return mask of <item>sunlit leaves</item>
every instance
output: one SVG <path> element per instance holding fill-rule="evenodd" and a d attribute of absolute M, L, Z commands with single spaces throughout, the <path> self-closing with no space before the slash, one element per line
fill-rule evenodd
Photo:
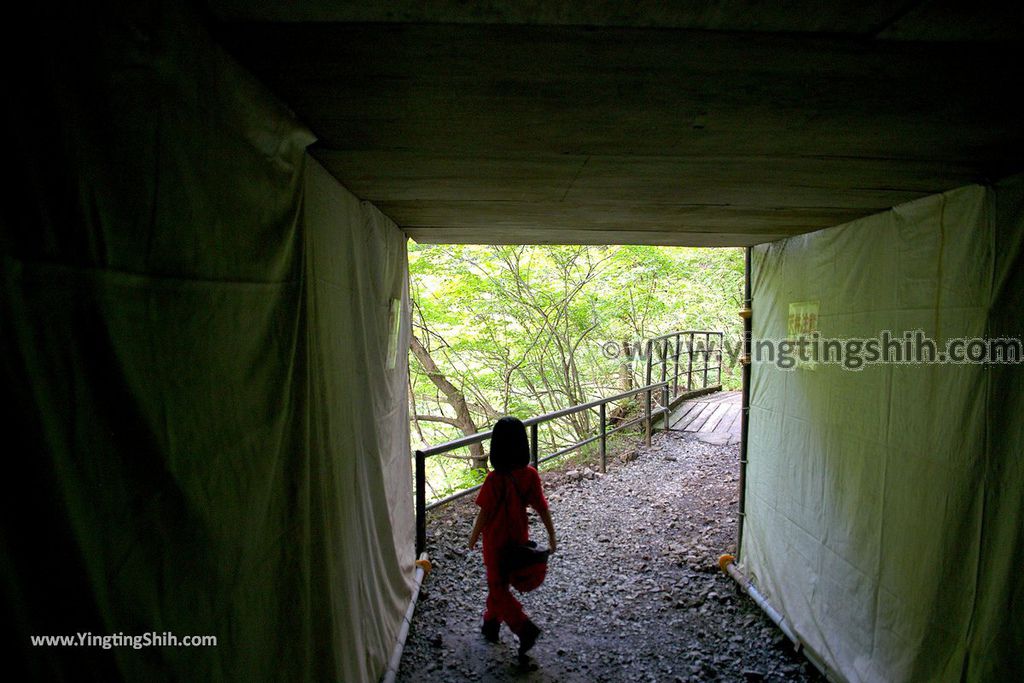
<path fill-rule="evenodd" d="M 709 329 L 737 333 L 743 271 L 742 250 L 665 248 L 646 246 L 529 246 L 411 245 L 409 255 L 410 283 L 414 301 L 414 330 L 447 377 L 464 391 L 479 426 L 494 422 L 487 409 L 526 417 L 616 393 L 620 359 L 609 360 L 601 352 L 600 342 L 637 340 L 678 329 Z M 450 415 L 450 411 L 413 358 L 410 364 L 418 414 Z M 424 439 L 435 442 L 459 436 L 448 424 L 422 422 Z M 566 436 L 587 427 L 582 423 L 561 426 Z M 735 377 L 726 371 L 723 379 L 735 384 Z"/>

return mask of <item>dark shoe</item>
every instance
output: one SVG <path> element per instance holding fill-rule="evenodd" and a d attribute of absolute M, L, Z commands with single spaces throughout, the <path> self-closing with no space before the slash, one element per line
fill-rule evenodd
<path fill-rule="evenodd" d="M 541 631 L 533 622 L 528 620 L 523 627 L 522 632 L 518 634 L 519 642 L 519 647 L 518 651 L 519 657 L 525 657 L 527 653 L 534 645 L 541 632 Z"/>
<path fill-rule="evenodd" d="M 500 621 L 496 620 L 491 620 L 489 621 L 485 620 L 482 625 L 481 632 L 487 641 L 494 643 L 498 642 L 499 638 Z"/>

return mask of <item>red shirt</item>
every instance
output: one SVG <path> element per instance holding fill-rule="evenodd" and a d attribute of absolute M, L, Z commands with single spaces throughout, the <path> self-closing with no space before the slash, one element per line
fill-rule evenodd
<path fill-rule="evenodd" d="M 489 472 L 476 498 L 475 503 L 490 515 L 489 521 L 483 529 L 483 555 L 485 564 L 496 564 L 498 551 L 507 545 L 525 543 L 528 539 L 528 524 L 526 506 L 530 506 L 539 511 L 546 511 L 548 506 L 537 470 L 530 465 L 508 472 Z"/>

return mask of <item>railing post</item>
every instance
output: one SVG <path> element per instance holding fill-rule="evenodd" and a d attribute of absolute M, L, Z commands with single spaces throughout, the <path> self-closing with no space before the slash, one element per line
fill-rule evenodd
<path fill-rule="evenodd" d="M 704 364 L 703 373 L 703 388 L 708 388 L 708 365 L 710 350 L 709 352 L 710 338 L 710 332 L 705 334 Z"/>
<path fill-rule="evenodd" d="M 718 352 L 718 379 L 717 384 L 721 387 L 722 381 L 723 350 L 724 346 L 724 334 L 720 333 L 718 336 L 720 342 Z"/>
<path fill-rule="evenodd" d="M 416 557 L 425 551 L 426 537 L 426 514 L 425 491 L 426 486 L 425 475 L 425 457 L 422 451 L 418 450 L 415 453 L 415 480 L 416 488 L 415 492 L 416 536 Z"/>
<path fill-rule="evenodd" d="M 743 535 L 745 516 L 745 485 L 748 462 L 748 447 L 750 412 L 750 401 L 752 325 L 752 299 L 751 284 L 752 248 L 748 246 L 745 250 L 744 297 L 743 306 L 747 313 L 744 317 L 741 359 L 742 386 L 741 429 L 739 465 L 736 555 L 737 561 L 743 556 Z"/>
<path fill-rule="evenodd" d="M 669 387 L 667 383 L 662 387 L 664 403 L 664 424 L 663 431 L 668 432 L 670 428 L 671 407 L 669 395 Z"/>
<path fill-rule="evenodd" d="M 646 363 L 645 386 L 650 385 L 652 376 L 652 362 L 653 358 L 652 353 L 652 340 L 647 340 L 645 352 L 646 358 Z"/>
<path fill-rule="evenodd" d="M 530 455 L 531 463 L 534 468 L 538 468 L 538 423 L 531 424 L 530 439 L 531 439 L 530 448 Z"/>
<path fill-rule="evenodd" d="M 688 351 L 688 358 L 687 381 L 687 390 L 688 392 L 693 390 L 692 381 L 693 359 L 694 351 L 694 332 L 689 332 Z"/>
<path fill-rule="evenodd" d="M 670 340 L 667 338 L 663 342 L 661 351 L 662 355 L 662 361 L 661 382 L 665 382 L 667 378 L 668 366 L 668 352 Z"/>
<path fill-rule="evenodd" d="M 599 442 L 600 446 L 600 461 L 601 473 L 606 473 L 606 457 L 607 453 L 606 430 L 607 423 L 606 414 L 606 403 L 601 403 L 599 407 L 600 423 L 600 438 Z"/>
<path fill-rule="evenodd" d="M 680 352 L 681 336 L 678 332 L 675 336 L 675 343 L 674 366 L 673 381 L 672 396 L 678 395 L 679 381 L 678 383 L 679 375 L 679 360 Z"/>
<path fill-rule="evenodd" d="M 645 412 L 646 420 L 646 425 L 645 442 L 646 446 L 650 447 L 652 443 L 652 390 L 649 385 L 645 393 L 646 397 L 646 408 Z"/>

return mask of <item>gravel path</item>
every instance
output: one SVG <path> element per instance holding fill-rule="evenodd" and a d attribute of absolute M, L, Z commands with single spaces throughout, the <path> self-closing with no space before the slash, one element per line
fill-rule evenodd
<path fill-rule="evenodd" d="M 638 447 L 628 463 L 615 462 L 607 475 L 573 471 L 542 474 L 559 537 L 559 552 L 552 558 L 544 586 L 519 598 L 543 632 L 527 664 L 517 661 L 515 636 L 503 625 L 499 644 L 487 643 L 479 633 L 480 613 L 487 592 L 480 552 L 463 550 L 476 510 L 471 500 L 457 501 L 428 520 L 428 550 L 435 569 L 425 581 L 398 677 L 405 681 L 710 681 L 823 681 L 754 604 L 716 567 L 719 554 L 734 548 L 738 448 L 706 444 L 687 434 L 657 434 L 651 448 Z M 543 527 L 531 512 L 531 537 L 544 540 Z"/>

